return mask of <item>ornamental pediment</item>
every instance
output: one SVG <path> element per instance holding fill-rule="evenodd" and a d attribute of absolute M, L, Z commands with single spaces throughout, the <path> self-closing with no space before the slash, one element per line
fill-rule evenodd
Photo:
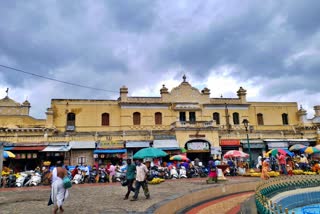
<path fill-rule="evenodd" d="M 188 82 L 184 81 L 179 86 L 172 89 L 170 93 L 168 93 L 168 94 L 164 100 L 164 101 L 168 101 L 174 103 L 183 103 L 181 102 L 188 103 L 209 103 L 210 101 L 209 94 L 209 89 L 205 89 L 207 90 L 203 93 L 202 93 L 196 88 L 191 86 Z"/>
<path fill-rule="evenodd" d="M 20 104 L 17 102 L 16 102 L 8 97 L 7 95 L 6 97 L 0 100 L 0 107 L 17 107 L 22 105 Z"/>

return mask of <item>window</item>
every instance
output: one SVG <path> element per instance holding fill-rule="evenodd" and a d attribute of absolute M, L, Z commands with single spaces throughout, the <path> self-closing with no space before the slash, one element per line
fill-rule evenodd
<path fill-rule="evenodd" d="M 101 117 L 102 124 L 101 122 L 102 126 L 109 126 L 110 125 L 109 122 L 109 114 L 107 113 L 103 113 Z"/>
<path fill-rule="evenodd" d="M 135 112 L 134 114 L 133 112 L 133 125 L 140 125 L 141 121 L 141 114 L 139 112 Z"/>
<path fill-rule="evenodd" d="M 258 125 L 264 125 L 263 114 L 262 113 L 258 113 L 257 115 L 257 119 Z"/>
<path fill-rule="evenodd" d="M 194 112 L 189 112 L 189 119 L 190 123 L 195 123 L 196 121 L 196 113 Z"/>
<path fill-rule="evenodd" d="M 289 124 L 288 121 L 288 114 L 284 113 L 282 115 L 282 119 L 283 125 L 288 125 Z"/>
<path fill-rule="evenodd" d="M 75 121 L 76 117 L 74 113 L 68 113 L 67 116 L 67 131 L 74 131 L 75 129 Z"/>
<path fill-rule="evenodd" d="M 234 114 L 233 112 L 233 123 L 236 125 L 240 124 L 239 119 L 239 113 L 235 112 Z"/>
<path fill-rule="evenodd" d="M 162 123 L 162 113 L 158 112 L 156 112 L 155 115 L 155 124 L 157 125 L 161 125 Z"/>
<path fill-rule="evenodd" d="M 180 122 L 185 122 L 186 120 L 186 113 L 184 112 L 180 112 L 179 118 Z"/>
<path fill-rule="evenodd" d="M 213 112 L 213 120 L 215 120 L 217 125 L 221 124 L 220 123 L 220 117 L 219 113 L 215 112 L 214 114 Z"/>

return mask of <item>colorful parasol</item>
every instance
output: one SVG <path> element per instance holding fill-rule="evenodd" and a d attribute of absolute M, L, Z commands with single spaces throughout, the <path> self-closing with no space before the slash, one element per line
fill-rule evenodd
<path fill-rule="evenodd" d="M 305 148 L 306 147 L 308 147 L 302 144 L 295 144 L 293 145 L 288 149 L 291 151 L 298 151 Z"/>
<path fill-rule="evenodd" d="M 270 156 L 270 154 L 273 156 L 277 155 L 279 152 L 284 155 L 288 155 L 292 157 L 294 154 L 287 149 L 271 149 L 273 150 L 269 150 L 266 154 L 266 156 Z"/>
<path fill-rule="evenodd" d="M 241 151 L 235 150 L 231 150 L 227 152 L 222 156 L 225 158 L 248 158 L 249 156 L 250 155 Z"/>
<path fill-rule="evenodd" d="M 299 150 L 301 151 L 308 154 L 319 153 L 320 153 L 320 149 L 319 149 L 316 147 L 309 147 L 311 146 L 307 147 L 303 149 Z"/>
<path fill-rule="evenodd" d="M 147 148 L 140 149 L 137 153 L 134 154 L 133 159 L 137 159 L 152 158 L 164 157 L 168 155 L 167 153 L 160 149 L 155 148 L 151 147 Z"/>
<path fill-rule="evenodd" d="M 7 151 L 3 151 L 3 157 L 6 158 L 15 158 L 15 154 L 11 153 L 13 152 Z"/>
<path fill-rule="evenodd" d="M 188 162 L 191 160 L 184 155 L 175 155 L 171 157 L 170 156 L 170 160 L 183 161 L 188 161 Z"/>

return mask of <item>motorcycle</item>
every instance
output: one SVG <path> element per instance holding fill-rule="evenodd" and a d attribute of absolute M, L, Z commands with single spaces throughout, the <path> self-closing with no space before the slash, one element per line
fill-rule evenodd
<path fill-rule="evenodd" d="M 170 169 L 170 175 L 171 179 L 178 179 L 179 177 L 179 175 L 177 171 L 175 166 L 171 166 L 173 167 Z"/>
<path fill-rule="evenodd" d="M 169 179 L 170 177 L 169 171 L 167 167 L 158 167 L 158 176 L 161 178 L 165 179 Z"/>
<path fill-rule="evenodd" d="M 80 184 L 84 182 L 84 178 L 83 173 L 79 170 L 77 174 L 76 174 L 72 180 L 72 183 L 75 184 Z"/>
<path fill-rule="evenodd" d="M 179 170 L 179 178 L 187 178 L 186 171 L 185 167 L 183 166 L 181 166 Z"/>
<path fill-rule="evenodd" d="M 99 172 L 99 177 L 98 182 L 100 183 L 104 183 L 108 181 L 107 173 L 106 173 L 104 169 L 100 169 Z"/>
<path fill-rule="evenodd" d="M 91 170 L 93 171 L 90 171 L 88 182 L 91 183 L 96 183 L 96 181 L 97 171 L 95 170 Z"/>
<path fill-rule="evenodd" d="M 9 174 L 7 178 L 6 179 L 6 185 L 5 183 L 6 187 L 15 187 L 16 179 L 16 175 L 12 174 Z"/>
<path fill-rule="evenodd" d="M 36 172 L 35 174 L 34 172 L 34 176 L 33 174 L 30 180 L 30 184 L 28 185 L 33 186 L 38 186 L 41 182 L 41 177 L 40 173 Z"/>
<path fill-rule="evenodd" d="M 27 179 L 28 174 L 24 172 L 21 172 L 20 175 L 16 180 L 16 184 L 15 185 L 16 187 L 20 187 L 24 186 L 25 182 L 26 177 Z"/>
<path fill-rule="evenodd" d="M 194 178 L 199 176 L 199 175 L 196 169 L 192 167 L 188 169 L 187 172 L 187 177 L 190 178 Z"/>

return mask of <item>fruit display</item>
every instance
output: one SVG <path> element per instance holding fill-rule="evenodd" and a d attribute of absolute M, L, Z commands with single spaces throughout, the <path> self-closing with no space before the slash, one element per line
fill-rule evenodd
<path fill-rule="evenodd" d="M 316 172 L 306 171 L 302 173 L 305 175 L 316 175 L 317 173 Z"/>
<path fill-rule="evenodd" d="M 45 166 L 50 166 L 51 164 L 51 162 L 49 161 L 44 161 L 43 164 Z"/>
<path fill-rule="evenodd" d="M 297 170 L 292 170 L 292 173 L 295 175 L 300 175 L 304 174 L 304 171 L 300 169 L 295 169 Z"/>
<path fill-rule="evenodd" d="M 150 184 L 158 184 L 165 181 L 165 179 L 157 178 L 153 178 L 152 180 L 147 183 Z"/>
<path fill-rule="evenodd" d="M 272 171 L 268 172 L 268 175 L 271 177 L 276 177 L 280 175 L 281 174 L 277 171 Z"/>
<path fill-rule="evenodd" d="M 254 172 L 249 174 L 251 175 L 249 176 L 256 177 L 260 177 L 261 175 L 261 173 L 259 172 Z"/>

